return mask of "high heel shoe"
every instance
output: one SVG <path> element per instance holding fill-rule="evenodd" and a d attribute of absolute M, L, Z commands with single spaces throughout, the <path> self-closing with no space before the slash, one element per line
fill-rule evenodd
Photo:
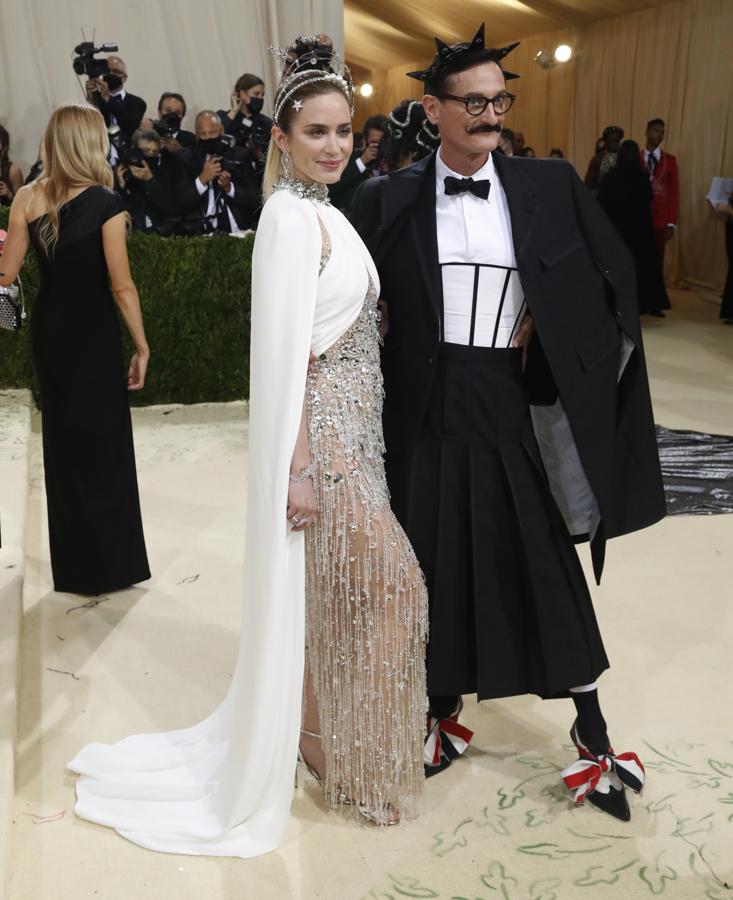
<path fill-rule="evenodd" d="M 626 787 L 638 794 L 642 793 L 645 780 L 645 770 L 636 753 L 628 752 L 616 755 L 610 745 L 605 753 L 597 755 L 586 746 L 579 734 L 577 718 L 571 729 L 570 736 L 579 753 L 579 759 L 562 771 L 561 776 L 568 789 L 575 791 L 575 804 L 582 807 L 586 799 L 600 810 L 609 814 L 622 821 L 630 821 L 631 815 L 625 790 Z"/>
<path fill-rule="evenodd" d="M 370 809 L 366 804 L 356 803 L 339 787 L 336 800 L 339 805 L 356 805 L 358 813 L 368 821 L 378 825 L 389 826 L 399 824 L 400 820 L 399 810 L 389 804 L 383 809 Z M 298 751 L 298 763 L 304 767 L 309 775 L 314 779 L 323 792 L 325 801 L 328 799 L 326 787 L 323 777 L 307 760 L 299 746 Z M 301 734 L 321 740 L 321 735 L 301 728 Z M 298 770 L 296 766 L 295 787 L 298 788 Z"/>
<path fill-rule="evenodd" d="M 447 769 L 457 757 L 463 754 L 468 747 L 474 733 L 457 721 L 463 709 L 463 700 L 461 696 L 454 711 L 449 717 L 441 719 L 435 716 L 429 711 L 427 715 L 427 733 L 424 744 L 424 767 L 425 777 L 429 778 Z"/>

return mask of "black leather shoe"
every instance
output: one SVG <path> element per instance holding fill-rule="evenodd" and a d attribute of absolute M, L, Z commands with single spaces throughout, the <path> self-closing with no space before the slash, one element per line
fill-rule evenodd
<path fill-rule="evenodd" d="M 616 788 L 612 785 L 609 785 L 609 793 L 602 793 L 597 789 L 587 796 L 587 801 L 597 808 L 622 821 L 630 821 L 631 815 L 625 789 L 622 784 L 620 789 Z"/>

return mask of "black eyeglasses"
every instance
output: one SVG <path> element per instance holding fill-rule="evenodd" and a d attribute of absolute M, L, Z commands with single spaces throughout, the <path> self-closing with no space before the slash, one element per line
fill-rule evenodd
<path fill-rule="evenodd" d="M 482 95 L 469 95 L 463 97 L 445 93 L 436 95 L 439 99 L 453 100 L 464 104 L 469 115 L 474 116 L 480 116 L 485 110 L 490 102 L 496 115 L 503 115 L 508 112 L 518 97 L 508 92 L 503 92 L 492 98 L 488 98 Z"/>

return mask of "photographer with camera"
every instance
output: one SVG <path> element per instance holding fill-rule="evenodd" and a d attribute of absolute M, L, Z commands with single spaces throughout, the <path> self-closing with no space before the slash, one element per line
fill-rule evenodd
<path fill-rule="evenodd" d="M 178 153 L 176 160 L 178 167 L 176 194 L 178 211 L 183 218 L 184 229 L 188 234 L 237 233 L 252 227 L 261 204 L 257 183 L 244 150 L 236 146 L 233 137 L 224 134 L 224 128 L 217 113 L 205 109 L 197 115 L 195 123 L 196 143 Z"/>
<path fill-rule="evenodd" d="M 224 132 L 234 137 L 238 146 L 246 147 L 253 129 L 265 129 L 270 132 L 273 121 L 261 113 L 264 104 L 265 86 L 263 80 L 254 74 L 246 73 L 239 77 L 236 82 L 230 98 L 230 110 L 219 110 L 218 115 L 224 128 Z"/>
<path fill-rule="evenodd" d="M 122 160 L 115 170 L 118 191 L 132 220 L 132 227 L 137 230 L 170 232 L 173 228 L 171 221 L 176 217 L 175 188 L 175 177 L 177 170 L 175 159 L 162 153 L 160 136 L 154 130 L 140 128 L 132 134 L 131 149 L 126 152 Z"/>
<path fill-rule="evenodd" d="M 157 108 L 158 120 L 144 119 L 141 127 L 155 130 L 159 136 L 164 157 L 175 154 L 195 143 L 196 137 L 194 133 L 181 128 L 182 121 L 185 117 L 187 110 L 185 99 L 180 93 L 170 92 L 164 92 L 160 97 Z"/>
<path fill-rule="evenodd" d="M 355 193 L 360 184 L 368 178 L 381 175 L 386 171 L 386 162 L 383 151 L 387 129 L 387 116 L 376 115 L 368 118 L 364 127 L 364 150 L 354 150 L 338 182 L 329 186 L 329 193 L 332 204 L 347 215 Z"/>
<path fill-rule="evenodd" d="M 140 125 L 147 107 L 143 99 L 127 92 L 124 86 L 127 80 L 127 66 L 121 58 L 113 55 L 95 62 L 106 63 L 106 70 L 96 77 L 89 77 L 85 85 L 87 100 L 102 113 L 108 129 L 113 128 L 117 135 L 117 141 L 113 140 L 110 160 L 113 166 L 119 157 L 120 148 L 129 144 L 132 134 Z"/>

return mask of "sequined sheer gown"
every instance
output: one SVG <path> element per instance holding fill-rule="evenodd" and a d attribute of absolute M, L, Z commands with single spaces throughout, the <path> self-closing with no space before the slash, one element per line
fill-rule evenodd
<path fill-rule="evenodd" d="M 326 792 L 329 803 L 335 807 L 346 798 L 385 814 L 388 803 L 398 806 L 403 816 L 412 814 L 423 783 L 422 753 L 425 711 L 424 643 L 426 626 L 426 595 L 422 575 L 408 540 L 391 511 L 383 463 L 382 384 L 377 333 L 377 293 L 371 278 L 359 317 L 324 355 L 308 378 L 306 397 L 310 446 L 318 511 L 314 523 L 306 532 L 306 653 L 318 700 L 323 748 L 326 758 Z"/>

